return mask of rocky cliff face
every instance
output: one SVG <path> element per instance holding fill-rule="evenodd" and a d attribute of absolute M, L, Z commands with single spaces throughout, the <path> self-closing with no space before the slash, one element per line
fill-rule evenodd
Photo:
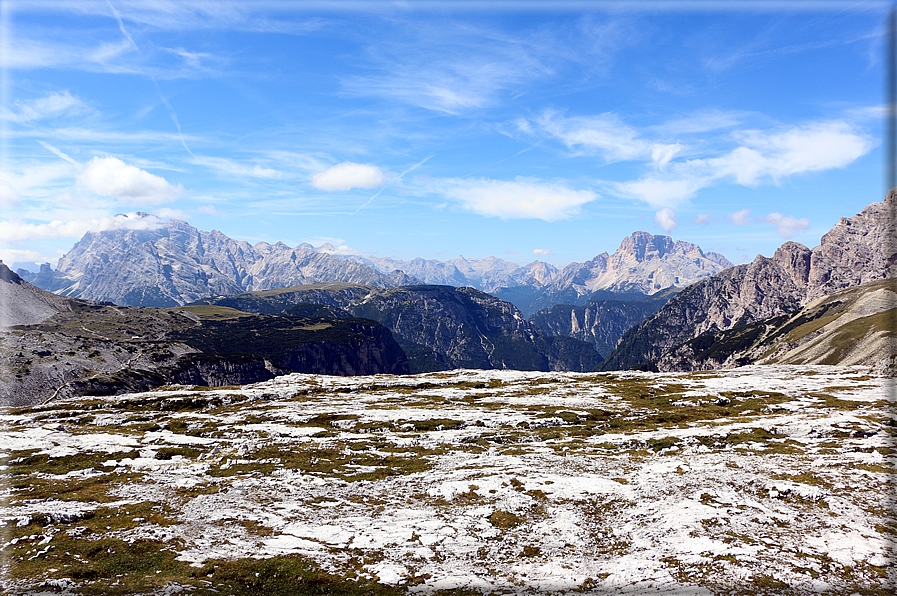
<path fill-rule="evenodd" d="M 736 266 L 685 289 L 669 301 L 662 309 L 639 325 L 624 333 L 618 345 L 604 365 L 605 370 L 635 368 L 658 359 L 667 350 L 696 336 L 751 323 L 770 317 L 793 311 L 799 307 L 803 292 L 778 262 L 759 255 L 751 264 Z"/>
<path fill-rule="evenodd" d="M 321 304 L 342 309 L 355 316 L 374 320 L 389 328 L 408 357 L 411 372 L 419 372 L 457 368 L 591 371 L 601 363 L 601 357 L 591 346 L 574 338 L 564 337 L 547 337 L 523 317 L 514 305 L 472 288 L 457 288 L 449 286 L 413 286 L 383 289 L 345 284 L 320 284 L 308 287 L 288 288 L 284 290 L 213 299 L 203 302 L 260 312 L 270 312 L 273 308 L 285 313 L 295 304 Z"/>
<path fill-rule="evenodd" d="M 726 352 L 711 347 L 712 339 L 705 339 L 684 350 L 678 350 L 675 358 L 661 358 L 664 354 L 679 345 L 704 335 L 710 338 L 719 332 L 751 325 L 798 311 L 803 305 L 837 290 L 897 276 L 897 250 L 894 241 L 896 231 L 893 216 L 897 194 L 891 190 L 884 202 L 874 203 L 852 218 L 844 218 L 829 232 L 822 237 L 820 245 L 811 250 L 798 243 L 788 242 L 778 249 L 771 260 L 759 255 L 752 264 L 735 267 L 686 289 L 639 326 L 628 331 L 604 365 L 607 370 L 643 366 L 653 362 L 679 370 L 722 366 L 735 360 L 703 358 L 689 360 L 688 354 Z M 746 338 L 733 339 L 734 335 L 726 335 L 726 341 L 740 345 Z M 741 354 L 739 362 L 752 358 Z"/>
<path fill-rule="evenodd" d="M 652 300 L 598 300 L 582 306 L 577 306 L 560 304 L 538 312 L 529 319 L 537 328 L 548 335 L 573 337 L 590 343 L 605 359 L 611 353 L 625 331 L 643 321 L 658 310 L 665 303 L 666 299 L 658 301 Z"/>
<path fill-rule="evenodd" d="M 657 369 L 668 371 L 681 371 L 730 367 L 751 363 L 768 364 L 791 364 L 866 365 L 874 367 L 883 373 L 892 372 L 897 365 L 895 345 L 897 338 L 897 279 L 892 278 L 871 282 L 835 292 L 812 301 L 796 312 L 766 319 L 753 324 L 698 336 L 663 353 L 657 362 Z"/>
<path fill-rule="evenodd" d="M 894 242 L 897 237 L 897 189 L 892 189 L 882 202 L 873 203 L 851 218 L 844 218 L 822 237 L 820 245 L 812 250 L 805 302 L 841 289 L 855 286 L 872 281 L 897 276 L 897 247 Z"/>
<path fill-rule="evenodd" d="M 53 289 L 67 296 L 110 301 L 123 305 L 167 307 L 180 305 L 212 295 L 228 295 L 243 292 L 330 281 L 342 281 L 384 287 L 417 283 L 416 279 L 401 272 L 382 273 L 368 266 L 301 247 L 292 248 L 282 243 L 273 244 L 259 243 L 255 245 L 231 239 L 217 231 L 203 232 L 182 221 L 170 220 L 161 227 L 151 230 L 124 230 L 88 233 L 59 261 Z M 33 281 L 40 283 L 45 276 L 36 275 Z M 68 281 L 59 281 L 60 274 Z"/>

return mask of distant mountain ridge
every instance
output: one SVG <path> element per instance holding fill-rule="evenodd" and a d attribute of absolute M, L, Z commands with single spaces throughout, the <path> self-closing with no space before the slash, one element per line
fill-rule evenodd
<path fill-rule="evenodd" d="M 182 305 L 212 295 L 227 295 L 250 291 L 335 280 L 386 287 L 419 283 L 418 279 L 397 271 L 385 274 L 367 266 L 301 247 L 292 248 L 280 242 L 273 244 L 261 242 L 251 246 L 248 242 L 234 240 L 217 231 L 201 231 L 180 220 L 170 220 L 156 230 L 120 230 L 88 233 L 58 262 L 57 271 L 50 277 L 45 270 L 31 279 L 36 283 L 51 281 L 53 290 L 59 294 L 87 299 L 110 301 L 120 305 L 168 307 Z"/>
<path fill-rule="evenodd" d="M 704 252 L 698 245 L 638 230 L 622 241 L 618 249 L 611 255 L 605 252 L 584 263 L 570 263 L 562 269 L 538 260 L 522 266 L 494 257 L 479 260 L 460 258 L 445 261 L 418 259 L 403 261 L 386 258 L 350 256 L 345 258 L 371 265 L 381 271 L 401 270 L 430 284 L 455 285 L 468 285 L 493 294 L 503 288 L 527 286 L 555 295 L 571 288 L 577 297 L 603 290 L 618 293 L 638 293 L 650 295 L 673 286 L 686 286 L 734 265 L 723 256 L 713 252 Z"/>
<path fill-rule="evenodd" d="M 473 287 L 513 302 L 526 315 L 558 303 L 585 304 L 599 291 L 604 300 L 622 294 L 650 295 L 671 287 L 683 287 L 710 276 L 732 265 L 724 256 L 711 252 L 705 253 L 697 245 L 640 231 L 624 239 L 613 255 L 603 253 L 584 263 L 571 263 L 562 269 L 538 260 L 522 266 L 494 257 L 440 261 L 419 258 L 409 261 L 341 254 L 329 243 L 317 248 L 305 243 L 294 248 L 282 243 L 236 241 L 217 231 L 203 232 L 180 220 L 168 220 L 156 229 L 89 232 L 59 260 L 55 271 L 45 264 L 37 274 L 19 270 L 21 277 L 39 287 L 67 296 L 109 301 L 122 305 L 168 307 L 186 304 L 206 297 L 326 282 L 360 283 L 381 288 L 424 284 Z"/>

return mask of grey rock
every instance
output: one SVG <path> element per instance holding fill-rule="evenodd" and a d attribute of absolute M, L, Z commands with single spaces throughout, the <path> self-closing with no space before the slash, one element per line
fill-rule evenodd
<path fill-rule="evenodd" d="M 647 232 L 639 231 L 624 239 L 618 249 L 611 255 L 604 253 L 585 263 L 573 263 L 564 268 L 553 282 L 545 290 L 549 292 L 559 292 L 567 288 L 573 288 L 581 295 L 600 290 L 619 292 L 637 292 L 650 295 L 673 286 L 686 286 L 717 273 L 733 264 L 714 252 L 710 258 L 696 244 L 680 241 L 675 242 L 668 236 L 652 235 Z"/>
<path fill-rule="evenodd" d="M 873 203 L 851 218 L 844 218 L 822 237 L 820 245 L 812 250 L 806 297 L 807 302 L 838 290 L 863 284 L 872 281 L 897 276 L 897 248 L 894 243 L 897 236 L 897 219 L 894 212 L 897 207 L 897 189 L 892 189 L 882 202 Z"/>
<path fill-rule="evenodd" d="M 576 338 L 591 343 L 602 357 L 607 357 L 612 351 L 625 331 L 641 322 L 660 308 L 666 301 L 638 300 L 597 300 L 581 306 L 559 304 L 547 309 L 542 310 L 530 317 L 530 321 L 544 333 L 554 336 L 564 336 Z"/>

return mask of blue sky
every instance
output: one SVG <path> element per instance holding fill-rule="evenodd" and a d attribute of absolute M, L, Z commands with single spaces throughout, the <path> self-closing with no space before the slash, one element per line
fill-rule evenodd
<path fill-rule="evenodd" d="M 343 252 L 403 259 L 495 256 L 523 264 L 538 259 L 561 265 L 613 251 L 634 230 L 664 233 L 744 263 L 790 239 L 813 247 L 841 216 L 850 216 L 885 194 L 881 149 L 882 33 L 886 2 L 350 2 L 102 0 L 0 1 L 0 257 L 7 261 L 55 261 L 88 230 L 155 225 L 170 216 L 247 241 L 331 243 Z M 140 220 L 115 216 L 139 211 L 158 216 Z"/>

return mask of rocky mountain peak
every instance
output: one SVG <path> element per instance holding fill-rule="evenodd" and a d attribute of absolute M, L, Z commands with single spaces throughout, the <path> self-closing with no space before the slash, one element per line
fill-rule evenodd
<path fill-rule="evenodd" d="M 234 240 L 218 232 L 203 232 L 180 220 L 166 220 L 159 229 L 119 230 L 88 233 L 58 262 L 58 277 L 52 280 L 54 290 L 69 296 L 111 301 L 121 305 L 170 307 L 190 302 L 212 295 L 225 295 L 309 283 L 336 281 L 363 283 L 383 287 L 416 283 L 420 281 L 404 273 L 384 274 L 364 264 L 343 260 L 327 254 L 301 248 L 293 249 L 281 241 L 272 245 L 262 241 L 253 246 L 246 242 Z"/>
<path fill-rule="evenodd" d="M 854 217 L 841 219 L 833 228 L 822 237 L 820 244 L 812 252 L 808 277 L 806 301 L 830 294 L 838 290 L 889 277 L 897 276 L 897 247 L 894 240 L 897 236 L 897 222 L 892 216 L 897 199 L 897 189 L 892 189 L 883 201 L 870 204 Z"/>
<path fill-rule="evenodd" d="M 673 241 L 669 236 L 653 235 L 645 231 L 636 231 L 621 242 L 620 246 L 614 254 L 622 256 L 627 255 L 634 257 L 637 262 L 643 262 L 650 259 L 656 258 L 660 258 L 672 251 L 675 245 Z"/>
<path fill-rule="evenodd" d="M 776 250 L 772 259 L 783 267 L 793 280 L 800 286 L 805 286 L 808 281 L 812 251 L 808 248 L 800 243 L 788 241 Z"/>

